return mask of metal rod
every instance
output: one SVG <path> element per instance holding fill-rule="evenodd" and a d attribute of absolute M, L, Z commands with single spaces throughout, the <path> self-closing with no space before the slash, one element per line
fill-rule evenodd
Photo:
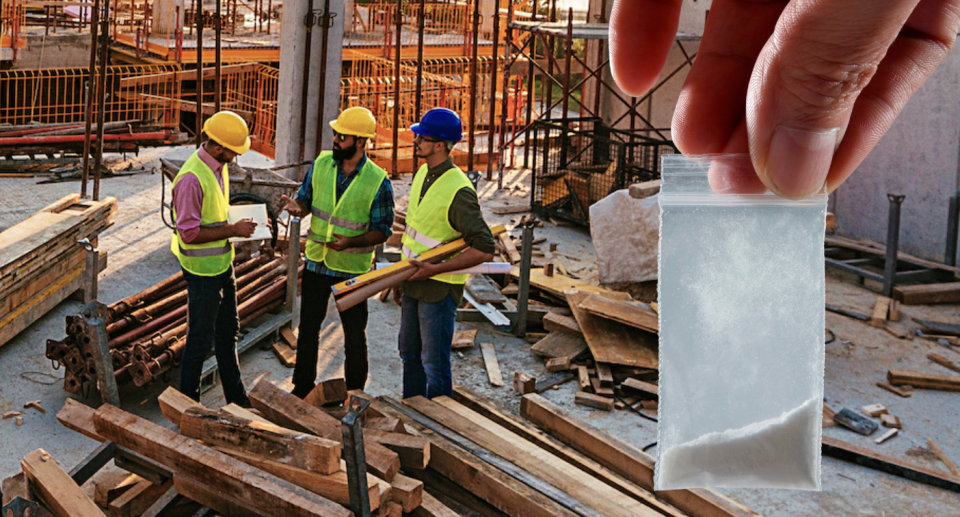
<path fill-rule="evenodd" d="M 324 127 L 324 114 L 326 83 L 326 73 L 328 52 L 329 29 L 333 21 L 333 17 L 330 13 L 330 0 L 325 0 L 323 14 L 321 19 L 323 24 L 322 31 L 321 50 L 321 54 L 320 58 L 323 65 L 320 74 L 319 80 L 317 129 L 315 150 L 317 155 L 321 152 L 323 144 L 323 136 L 326 131 Z"/>
<path fill-rule="evenodd" d="M 499 2 L 494 2 L 495 10 L 493 18 L 493 43 L 492 56 L 491 79 L 489 85 L 490 94 L 487 99 L 490 105 L 489 113 L 487 171 L 487 181 L 492 181 L 493 177 L 493 164 L 495 132 L 496 102 L 496 92 L 498 57 L 500 17 L 499 14 Z M 507 95 L 505 90 L 502 95 Z"/>
<path fill-rule="evenodd" d="M 510 71 L 513 39 L 512 36 L 513 32 L 509 25 L 513 22 L 514 10 L 514 2 L 508 2 L 507 25 L 505 31 L 504 54 L 504 64 L 502 88 L 500 127 L 497 164 L 498 168 L 498 189 L 501 189 L 503 185 L 503 177 L 505 161 L 504 155 L 505 151 L 505 146 L 506 132 L 508 123 Z M 496 53 L 496 47 L 493 52 Z"/>
<path fill-rule="evenodd" d="M 314 0 L 307 0 L 307 11 L 304 18 L 304 23 L 306 30 L 304 49 L 303 72 L 299 74 L 302 78 L 301 99 L 299 142 L 298 144 L 299 156 L 299 161 L 304 161 L 306 157 L 305 139 L 308 97 L 309 93 L 309 86 L 312 46 L 313 12 Z"/>
<path fill-rule="evenodd" d="M 94 0 L 94 6 L 91 12 L 91 37 L 90 64 L 88 74 L 85 105 L 85 134 L 83 156 L 81 187 L 81 197 L 86 198 L 87 194 L 87 183 L 89 176 L 91 145 L 92 115 L 92 105 L 95 94 L 96 70 L 98 43 L 99 17 L 100 0 Z"/>
<path fill-rule="evenodd" d="M 561 167 L 566 167 L 567 159 L 567 151 L 568 147 L 567 142 L 569 126 L 568 114 L 570 95 L 570 77 L 571 73 L 573 21 L 573 9 L 569 8 L 568 15 L 567 32 L 565 38 L 565 67 L 563 83 L 562 122 L 563 134 L 560 139 L 561 147 L 560 161 Z"/>
<path fill-rule="evenodd" d="M 535 99 L 535 73 L 534 64 L 536 56 L 536 34 L 530 34 L 531 50 L 531 56 L 528 63 L 528 80 L 526 106 L 526 114 L 525 121 L 527 129 L 526 131 L 523 167 L 528 168 L 531 151 L 531 128 L 533 104 Z M 536 20 L 536 0 L 534 0 L 534 20 Z"/>
<path fill-rule="evenodd" d="M 215 82 L 214 87 L 214 109 L 215 113 L 221 111 L 221 74 L 222 66 L 221 57 L 222 33 L 221 6 L 222 0 L 216 0 L 215 22 L 214 26 L 215 30 L 215 67 L 214 78 Z M 202 67 L 198 73 L 198 78 L 202 81 Z M 198 104 L 198 115 L 202 109 L 202 104 Z"/>
<path fill-rule="evenodd" d="M 479 25 L 480 17 L 480 0 L 474 0 L 474 10 L 472 24 L 473 35 L 472 36 L 472 58 L 470 70 L 470 93 L 468 147 L 467 168 L 468 171 L 474 171 L 474 165 L 475 132 L 476 122 L 477 87 L 478 65 Z"/>
<path fill-rule="evenodd" d="M 898 243 L 899 236 L 900 216 L 901 204 L 906 196 L 900 195 L 888 194 L 887 196 L 890 203 L 889 208 L 888 231 L 886 246 L 885 266 L 883 292 L 883 296 L 888 297 L 892 297 L 897 265 Z"/>
<path fill-rule="evenodd" d="M 292 272 L 297 271 L 300 252 L 300 229 L 301 219 L 298 217 L 294 217 L 289 221 L 287 233 L 288 239 L 287 262 L 287 286 L 284 310 L 295 315 L 299 312 L 295 310 L 296 294 L 296 278 L 298 275 Z"/>
<path fill-rule="evenodd" d="M 203 75 L 203 0 L 196 0 L 196 8 L 195 12 L 197 37 L 196 38 L 196 66 L 197 70 L 196 91 L 196 99 L 197 105 L 195 129 L 196 133 L 196 145 L 198 149 L 202 143 L 203 107 L 204 86 Z"/>
<path fill-rule="evenodd" d="M 391 178 L 395 179 L 399 177 L 398 165 L 399 155 L 399 115 L 401 108 L 400 103 L 401 83 L 400 85 L 401 63 L 401 52 L 402 42 L 401 38 L 402 26 L 402 0 L 397 0 L 397 4 L 395 16 L 395 52 L 394 85 L 393 120 L 392 147 L 392 165 Z"/>
<path fill-rule="evenodd" d="M 534 237 L 534 224 L 527 222 L 523 228 L 523 240 L 521 248 L 521 254 L 520 273 L 517 304 L 516 320 L 514 323 L 514 335 L 521 337 L 526 335 L 528 306 L 530 283 L 530 270 L 532 263 L 532 249 Z"/>
<path fill-rule="evenodd" d="M 100 65 L 98 87 L 97 137 L 93 177 L 93 187 L 92 200 L 99 201 L 99 187 L 104 145 L 104 136 L 105 108 L 107 73 L 107 68 L 109 56 L 109 20 L 110 8 L 108 2 L 103 2 L 104 11 L 101 20 L 100 36 L 102 41 L 100 49 Z"/>
<path fill-rule="evenodd" d="M 950 198 L 949 204 L 947 230 L 945 254 L 945 264 L 952 266 L 956 266 L 958 241 L 958 233 L 960 224 L 960 189 Z"/>
<path fill-rule="evenodd" d="M 85 336 L 90 337 L 94 362 L 96 366 L 98 384 L 103 401 L 120 408 L 120 399 L 112 365 L 106 329 L 107 306 L 94 300 L 86 305 L 82 313 Z"/>
<path fill-rule="evenodd" d="M 419 0 L 418 30 L 417 57 L 416 91 L 415 98 L 415 107 L 414 120 L 420 120 L 422 113 L 422 100 L 423 70 L 424 64 L 423 60 L 424 44 L 425 20 L 425 0 Z M 418 168 L 418 158 L 415 152 L 412 152 L 412 166 L 414 174 Z"/>

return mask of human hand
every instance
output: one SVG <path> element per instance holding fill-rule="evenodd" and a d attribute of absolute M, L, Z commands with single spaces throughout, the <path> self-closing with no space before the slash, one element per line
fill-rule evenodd
<path fill-rule="evenodd" d="M 336 251 L 342 251 L 348 248 L 353 247 L 352 245 L 353 239 L 345 236 L 334 233 L 333 236 L 337 240 L 325 243 L 326 247 L 327 247 Z"/>
<path fill-rule="evenodd" d="M 398 285 L 393 288 L 393 298 L 395 302 L 398 306 L 402 306 L 402 292 L 401 287 L 402 286 Z"/>
<path fill-rule="evenodd" d="M 421 261 L 411 260 L 410 263 L 418 268 L 415 274 L 406 280 L 410 281 L 417 281 L 426 280 L 440 273 L 437 265 Z"/>
<path fill-rule="evenodd" d="M 673 118 L 672 137 L 683 154 L 748 153 L 759 178 L 745 189 L 755 190 L 761 183 L 780 196 L 802 199 L 824 189 L 832 191 L 845 181 L 878 142 L 911 97 L 949 52 L 960 25 L 960 0 L 857 0 L 781 1 L 714 0 L 695 61 L 683 86 Z M 617 84 L 629 95 L 640 96 L 656 83 L 674 40 L 682 1 L 616 0 L 610 25 L 612 71 Z"/>
<path fill-rule="evenodd" d="M 243 219 L 231 225 L 233 230 L 233 235 L 237 237 L 248 237 L 252 235 L 258 224 L 251 219 L 247 218 L 248 219 Z"/>
<path fill-rule="evenodd" d="M 295 217 L 301 217 L 303 214 L 298 202 L 294 199 L 292 199 L 285 195 L 281 195 L 281 200 L 285 202 L 283 209 L 291 215 Z"/>

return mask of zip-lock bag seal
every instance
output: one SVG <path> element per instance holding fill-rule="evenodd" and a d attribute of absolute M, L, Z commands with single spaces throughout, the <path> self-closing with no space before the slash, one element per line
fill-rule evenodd
<path fill-rule="evenodd" d="M 661 170 L 658 304 L 659 314 L 659 422 L 655 490 L 709 487 L 738 487 L 819 490 L 824 357 L 824 240 L 827 196 L 825 191 L 804 200 L 782 199 L 761 186 L 748 155 L 663 156 Z"/>

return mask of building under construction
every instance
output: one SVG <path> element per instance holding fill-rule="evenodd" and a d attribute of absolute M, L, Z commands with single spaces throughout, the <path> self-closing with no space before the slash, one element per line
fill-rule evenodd
<path fill-rule="evenodd" d="M 956 267 L 960 197 L 960 109 L 953 100 L 960 61 L 952 51 L 860 168 L 827 202 L 824 240 L 825 328 L 820 492 L 727 487 L 655 490 L 664 384 L 659 287 L 662 158 L 678 153 L 670 129 L 677 100 L 697 53 L 712 1 L 687 0 L 664 71 L 651 91 L 637 98 L 621 91 L 611 75 L 609 22 L 616 0 L 0 0 L 0 368 L 0 507 L 5 515 L 117 515 L 643 516 L 870 515 L 953 515 L 960 506 L 960 442 L 955 424 L 960 386 L 960 268 Z M 410 127 L 436 106 L 458 112 L 465 132 L 451 156 L 473 183 L 496 244 L 495 258 L 466 283 L 452 345 L 453 397 L 403 399 L 397 332 L 402 313 L 392 296 L 408 263 L 400 251 L 413 175 L 421 166 Z M 366 155 L 389 174 L 396 201 L 393 235 L 374 255 L 379 267 L 333 295 L 337 306 L 367 302 L 368 379 L 363 390 L 347 390 L 340 318 L 329 316 L 321 326 L 317 386 L 304 400 L 292 395 L 309 219 L 285 213 L 281 196 L 294 196 L 318 153 L 334 146 L 328 122 L 355 105 L 370 109 L 378 121 Z M 200 143 L 203 123 L 223 109 L 239 114 L 250 130 L 251 150 L 229 165 L 231 204 L 265 204 L 272 238 L 235 245 L 239 364 L 252 408 L 225 403 L 217 358 L 203 362 L 200 403 L 175 390 L 188 334 L 187 281 L 171 248 L 172 180 Z M 443 260 L 465 249 L 453 240 L 424 253 Z M 729 371 L 730 388 L 759 369 L 743 356 L 743 371 Z M 791 271 L 766 271 L 764 275 L 789 278 Z M 689 308 L 690 322 L 706 316 Z"/>

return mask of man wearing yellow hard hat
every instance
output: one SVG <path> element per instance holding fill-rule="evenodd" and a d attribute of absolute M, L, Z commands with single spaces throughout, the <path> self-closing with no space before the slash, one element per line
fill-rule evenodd
<path fill-rule="evenodd" d="M 228 224 L 229 192 L 229 177 L 227 164 L 250 148 L 249 130 L 243 119 L 232 111 L 221 111 L 209 118 L 203 125 L 203 131 L 207 138 L 182 166 L 172 185 L 175 228 L 170 249 L 179 259 L 188 291 L 188 327 L 185 347 L 182 355 L 180 391 L 199 402 L 202 365 L 210 348 L 214 347 L 226 402 L 251 407 L 241 379 L 236 350 L 239 327 L 236 292 L 236 281 L 233 267 L 234 249 L 228 239 L 232 237 L 249 237 L 254 231 L 257 224 L 248 219 Z"/>
<path fill-rule="evenodd" d="M 295 200 L 284 196 L 286 211 L 295 216 L 311 214 L 311 220 L 306 249 L 306 263 L 302 285 L 301 313 L 297 346 L 297 360 L 293 377 L 293 395 L 305 398 L 315 386 L 317 367 L 320 327 L 325 317 L 332 286 L 371 270 L 375 247 L 390 238 L 394 215 L 393 189 L 385 171 L 366 156 L 365 149 L 368 141 L 376 136 L 376 120 L 368 108 L 354 107 L 343 111 L 330 125 L 333 130 L 333 150 L 321 152 L 306 175 Z M 365 331 L 368 319 L 367 306 L 365 301 L 340 313 L 345 343 L 345 379 L 348 390 L 364 388 L 368 372 L 367 345 Z"/>

